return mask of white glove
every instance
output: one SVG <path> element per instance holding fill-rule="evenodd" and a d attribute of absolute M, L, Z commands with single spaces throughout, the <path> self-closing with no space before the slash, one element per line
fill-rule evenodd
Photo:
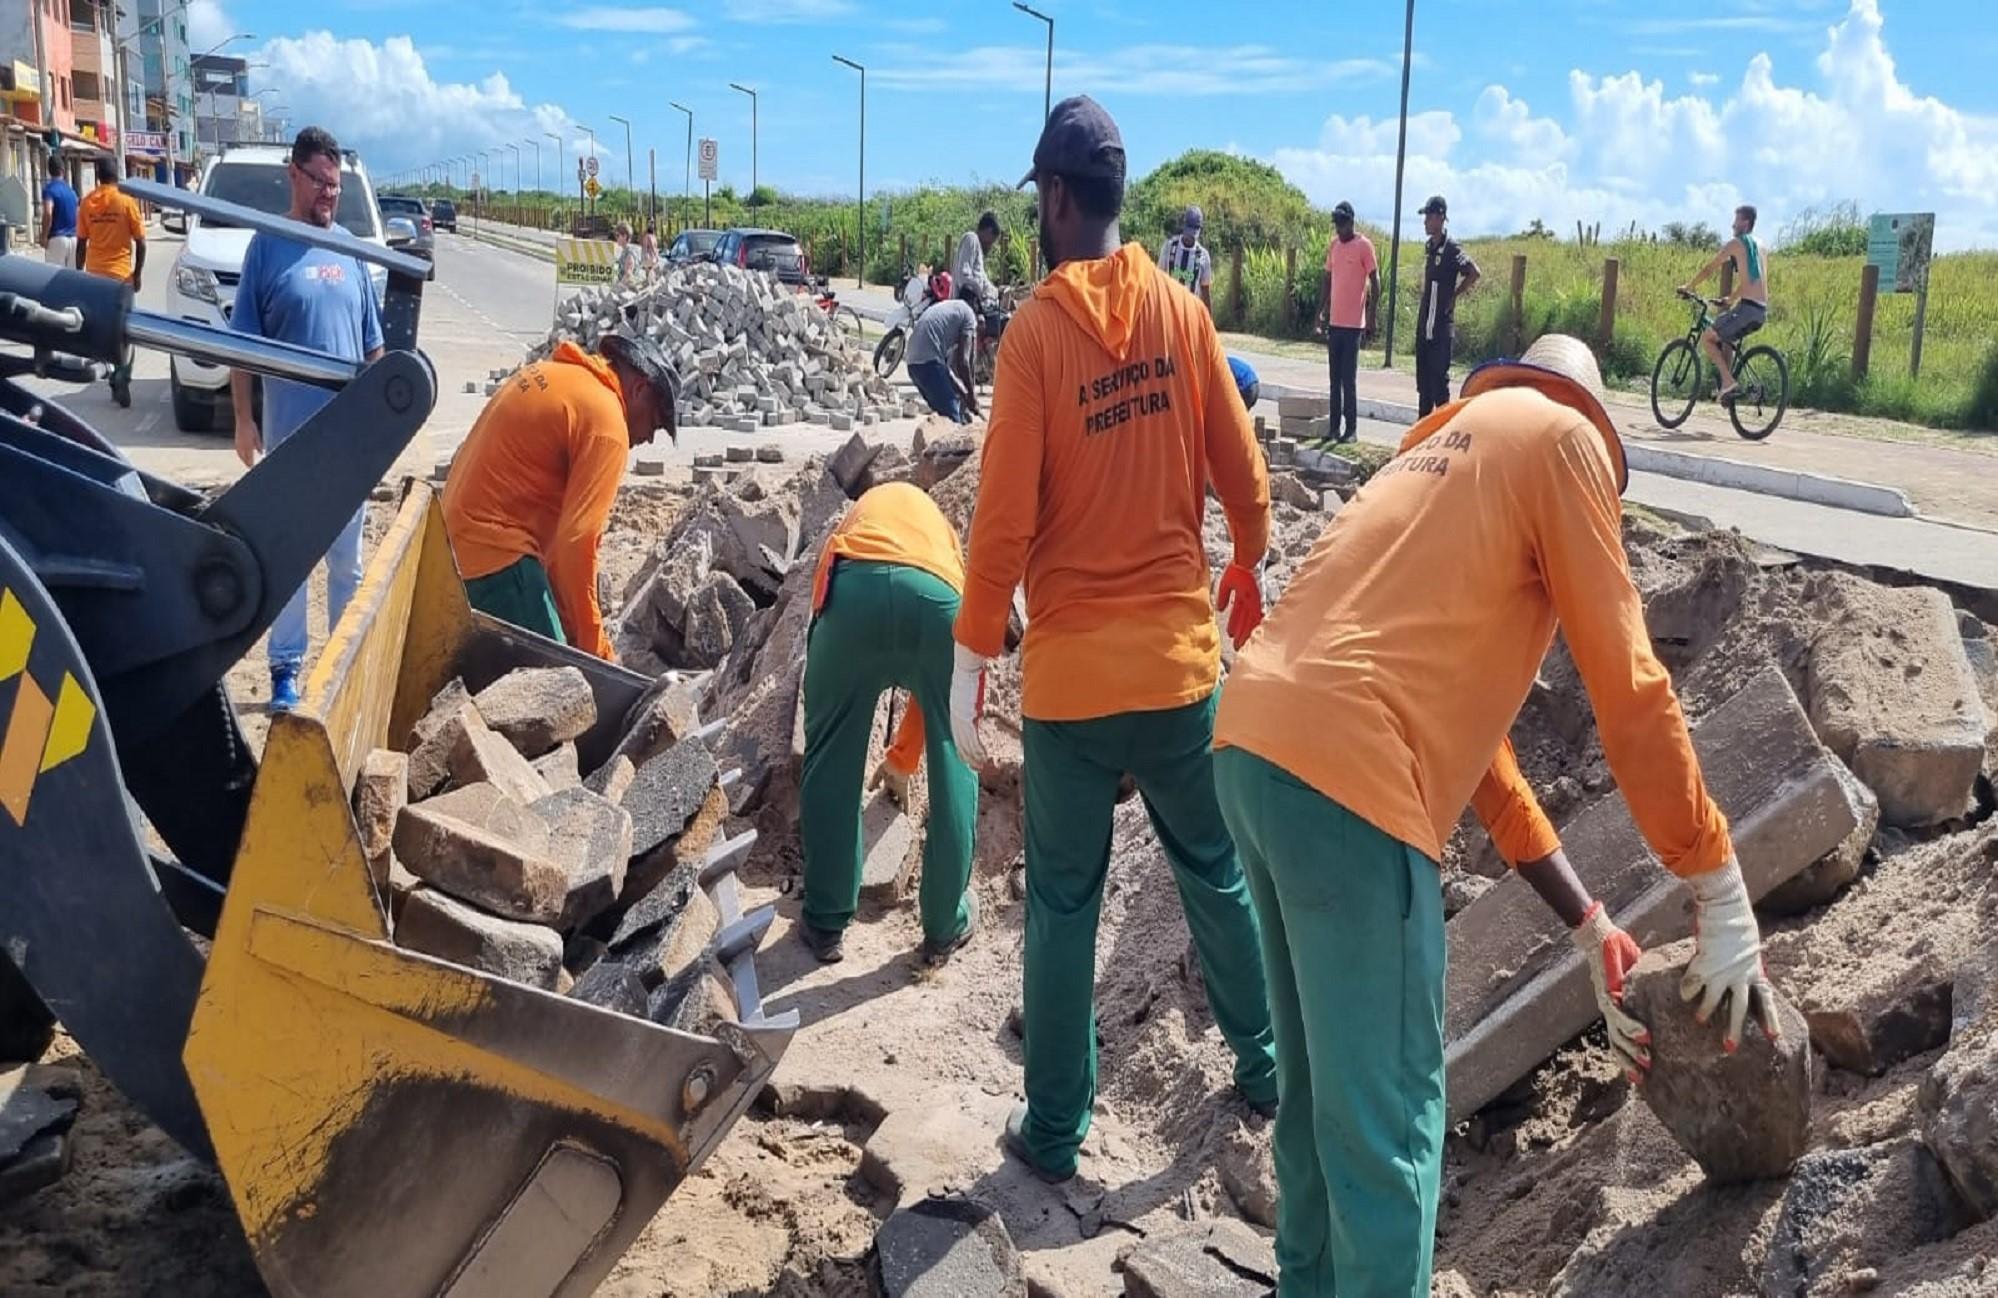
<path fill-rule="evenodd" d="M 961 644 L 955 644 L 953 672 L 950 691 L 950 723 L 952 737 L 961 759 L 976 772 L 986 764 L 987 756 L 977 731 L 977 720 L 982 713 L 985 672 L 990 660 Z"/>
<path fill-rule="evenodd" d="M 885 757 L 877 765 L 866 787 L 869 792 L 877 788 L 884 788 L 890 799 L 899 807 L 907 811 L 909 800 L 910 776 L 894 768 Z"/>
<path fill-rule="evenodd" d="M 1630 1080 L 1637 1083 L 1650 1065 L 1650 1030 L 1622 1008 L 1626 978 L 1643 954 L 1638 944 L 1612 921 L 1601 901 L 1594 902 L 1571 936 L 1591 975 L 1596 1000 L 1607 1027 L 1610 1046 Z"/>
<path fill-rule="evenodd" d="M 1738 1046 L 1751 1006 L 1770 1040 L 1781 1038 L 1772 990 L 1762 966 L 1759 931 L 1738 862 L 1732 857 L 1718 870 L 1685 879 L 1694 898 L 1696 951 L 1682 978 L 1681 997 L 1688 1002 L 1700 1000 L 1695 1020 L 1705 1024 L 1725 999 L 1729 1003 L 1723 1049 L 1731 1054 Z"/>

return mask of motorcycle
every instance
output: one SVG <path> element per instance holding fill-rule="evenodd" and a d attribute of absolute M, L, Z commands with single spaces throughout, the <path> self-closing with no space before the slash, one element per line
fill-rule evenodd
<path fill-rule="evenodd" d="M 990 389 L 996 369 L 996 359 L 1003 334 L 1019 302 L 1028 290 L 1017 287 L 998 289 L 996 307 L 989 311 L 981 311 L 974 360 L 974 377 L 978 387 Z"/>
<path fill-rule="evenodd" d="M 934 300 L 928 289 L 928 275 L 919 273 L 910 277 L 906 283 L 895 311 L 886 321 L 886 331 L 873 352 L 873 367 L 878 376 L 885 379 L 891 376 L 902 361 L 906 350 L 909 331 L 915 322 Z"/>

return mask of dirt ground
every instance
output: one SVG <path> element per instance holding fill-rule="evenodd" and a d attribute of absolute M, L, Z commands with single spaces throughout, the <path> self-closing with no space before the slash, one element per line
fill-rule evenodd
<path fill-rule="evenodd" d="M 1125 1292 L 1117 1257 L 1154 1231 L 1217 1214 L 1273 1225 L 1268 1127 L 1232 1095 L 1229 1054 L 1214 1026 L 1169 870 L 1136 799 L 1119 808 L 1096 956 L 1100 1097 L 1076 1182 L 1042 1187 L 996 1151 L 996 1120 L 1020 1094 L 1021 833 L 1016 771 L 987 778 L 974 878 L 984 917 L 978 938 L 940 971 L 921 966 L 914 902 L 861 909 L 840 965 L 818 966 L 795 939 L 799 859 L 791 806 L 764 809 L 764 839 L 744 878 L 748 904 L 775 903 L 779 916 L 757 960 L 768 1012 L 798 1010 L 803 1023 L 768 1095 L 655 1218 L 600 1291 L 621 1298 L 775 1295 L 815 1298 L 873 1295 L 872 1237 L 896 1201 L 862 1171 L 863 1149 L 888 1113 L 965 1126 L 954 1187 L 998 1206 L 1039 1296 L 1101 1298 Z M 1436 1294 L 1768 1294 L 1762 1274 L 1786 1185 L 1711 1188 L 1611 1064 L 1597 1028 L 1450 1134 L 1438 1231 Z M 49 1058 L 76 1064 L 86 1085 L 69 1176 L 0 1216 L 0 1295 L 221 1297 L 262 1293 L 221 1184 L 136 1115 L 62 1037 Z M 1626 537 L 1659 648 L 1695 720 L 1772 661 L 1801 686 L 1823 607 L 1823 576 L 1729 534 L 1680 535 L 1636 524 Z M 1828 907 L 1768 926 L 1771 971 L 1792 995 L 1835 984 L 1895 941 L 1941 943 L 1940 961 L 1987 937 L 1998 914 L 1998 833 L 1987 808 L 1920 838 L 1884 830 L 1859 880 Z M 1998 1224 L 1914 1245 L 1886 1215 L 1809 1294 L 1998 1295 Z M 1559 824 L 1613 787 L 1574 668 L 1557 644 L 1514 733 L 1523 763 Z M 1816 1061 L 1813 1148 L 1848 1151 L 1917 1132 L 1916 1093 L 1940 1049 L 1927 1049 L 1869 1078 Z M 670 479 L 629 489 L 604 552 L 603 588 L 614 601 L 685 503 L 687 487 Z M 1477 834 L 1461 831 L 1446 860 L 1445 885 L 1473 890 L 1499 867 Z M 1325 519 L 1278 505 L 1277 580 L 1292 571 Z M 267 683 L 259 651 L 230 675 L 247 724 L 260 744 Z M 966 520 L 976 475 L 961 471 L 936 489 L 947 513 Z M 993 680 L 993 707 L 1017 715 L 1017 680 L 1002 666 Z M 373 507 L 367 536 L 371 548 L 390 510 Z M 314 593 L 314 640 L 323 635 L 323 589 Z"/>

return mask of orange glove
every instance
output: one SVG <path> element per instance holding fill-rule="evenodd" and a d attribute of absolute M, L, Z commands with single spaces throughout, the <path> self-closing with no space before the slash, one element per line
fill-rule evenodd
<path fill-rule="evenodd" d="M 1264 594 L 1259 572 L 1231 562 L 1224 571 L 1218 583 L 1215 602 L 1216 610 L 1227 614 L 1226 631 L 1231 640 L 1238 649 L 1260 623 L 1264 615 Z"/>
<path fill-rule="evenodd" d="M 1610 1045 L 1630 1080 L 1638 1083 L 1651 1062 L 1648 1047 L 1651 1035 L 1649 1029 L 1622 1008 L 1626 979 L 1643 954 L 1640 947 L 1630 936 L 1614 924 L 1600 900 L 1593 903 L 1571 935 L 1587 963 L 1599 1009 L 1605 1019 Z"/>

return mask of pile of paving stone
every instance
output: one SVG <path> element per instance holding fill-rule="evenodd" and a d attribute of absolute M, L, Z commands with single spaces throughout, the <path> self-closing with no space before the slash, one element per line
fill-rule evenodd
<path fill-rule="evenodd" d="M 679 422 L 687 426 L 708 425 L 742 433 L 807 422 L 843 430 L 919 413 L 921 409 L 872 372 L 866 352 L 810 297 L 787 288 L 768 274 L 704 262 L 672 268 L 645 287 L 588 289 L 559 305 L 548 340 L 530 359 L 543 358 L 565 339 L 591 348 L 608 333 L 640 334 L 654 340 L 677 366 L 682 382 Z"/>
<path fill-rule="evenodd" d="M 637 705 L 611 756 L 585 778 L 579 767 L 577 740 L 595 728 L 599 717 L 590 684 L 579 668 L 518 669 L 473 695 L 456 679 L 439 692 L 401 750 L 375 750 L 367 758 L 353 796 L 364 848 L 398 946 L 691 1032 L 737 1016 L 715 942 L 721 916 L 707 886 L 741 860 L 755 836 L 722 837 L 733 773 L 722 774 L 699 732 L 698 709 L 705 680 L 665 676 Z"/>

